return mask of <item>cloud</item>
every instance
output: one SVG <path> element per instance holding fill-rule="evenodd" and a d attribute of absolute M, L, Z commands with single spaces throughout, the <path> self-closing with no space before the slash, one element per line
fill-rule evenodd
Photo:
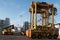
<path fill-rule="evenodd" d="M 60 5 L 56 3 L 55 2 L 54 7 L 55 7 L 60 10 Z"/>
<path fill-rule="evenodd" d="M 57 13 L 60 13 L 60 6 L 57 2 L 56 4 L 55 2 L 54 7 L 58 8 L 57 9 Z"/>
<path fill-rule="evenodd" d="M 20 24 L 20 27 L 23 27 L 23 24 Z"/>
<path fill-rule="evenodd" d="M 25 14 L 26 12 L 26 11 L 23 11 L 21 12 L 17 15 L 21 18 L 27 15 Z"/>

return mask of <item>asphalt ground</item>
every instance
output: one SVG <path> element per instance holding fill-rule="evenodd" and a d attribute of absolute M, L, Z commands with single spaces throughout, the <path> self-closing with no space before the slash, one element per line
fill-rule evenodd
<path fill-rule="evenodd" d="M 16 35 L 0 35 L 0 40 L 60 40 L 60 39 L 36 39 L 38 38 L 35 39 L 29 38 L 25 36 L 22 36 L 18 35 L 20 36 Z"/>

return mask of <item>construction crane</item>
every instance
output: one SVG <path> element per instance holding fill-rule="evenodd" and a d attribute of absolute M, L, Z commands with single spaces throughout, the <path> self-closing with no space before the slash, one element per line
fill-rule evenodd
<path fill-rule="evenodd" d="M 36 38 L 50 38 L 48 39 L 53 38 L 57 38 L 58 37 L 58 33 L 56 28 L 54 26 L 54 15 L 56 15 L 57 9 L 58 8 L 55 8 L 53 4 L 51 4 L 44 2 L 32 2 L 31 5 L 32 8 L 29 9 L 30 15 L 30 20 L 31 24 L 30 25 L 31 29 L 26 30 L 26 35 L 27 37 Z M 42 25 L 37 26 L 37 14 L 41 14 L 42 21 Z M 49 19 L 50 15 L 52 17 L 52 21 L 51 22 L 53 23 L 49 23 Z M 38 18 L 40 18 L 39 16 Z"/>

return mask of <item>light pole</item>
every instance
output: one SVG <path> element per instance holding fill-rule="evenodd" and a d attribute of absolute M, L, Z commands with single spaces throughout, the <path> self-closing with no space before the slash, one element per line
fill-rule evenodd
<path fill-rule="evenodd" d="M 19 15 L 20 17 L 20 29 L 22 32 L 21 27 L 22 29 L 22 23 L 21 25 L 23 15 Z"/>

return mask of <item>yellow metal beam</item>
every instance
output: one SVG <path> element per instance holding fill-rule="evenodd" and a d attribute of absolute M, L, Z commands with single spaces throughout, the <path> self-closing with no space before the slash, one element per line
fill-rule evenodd
<path fill-rule="evenodd" d="M 52 28 L 54 28 L 54 8 L 52 6 Z"/>

